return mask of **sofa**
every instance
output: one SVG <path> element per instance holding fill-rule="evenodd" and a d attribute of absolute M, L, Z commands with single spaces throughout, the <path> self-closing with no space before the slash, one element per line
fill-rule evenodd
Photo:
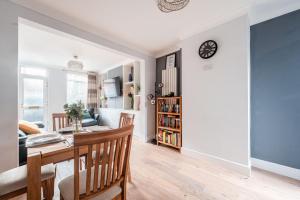
<path fill-rule="evenodd" d="M 18 132 L 19 148 L 19 166 L 25 165 L 27 162 L 27 151 L 26 144 L 27 136 L 28 134 L 19 129 Z M 41 122 L 33 122 L 39 127 L 37 128 L 43 129 L 45 127 L 43 123 Z"/>
<path fill-rule="evenodd" d="M 91 108 L 86 110 L 85 109 L 82 121 L 82 127 L 86 127 L 100 125 L 100 115 L 95 113 L 95 112 L 94 108 Z"/>

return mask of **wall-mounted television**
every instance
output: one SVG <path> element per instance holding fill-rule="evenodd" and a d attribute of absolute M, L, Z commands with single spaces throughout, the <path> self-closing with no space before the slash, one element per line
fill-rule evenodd
<path fill-rule="evenodd" d="M 117 77 L 115 77 L 110 79 L 104 80 L 104 90 L 105 96 L 109 98 L 113 98 L 116 97 L 121 96 L 121 80 L 119 76 Z"/>

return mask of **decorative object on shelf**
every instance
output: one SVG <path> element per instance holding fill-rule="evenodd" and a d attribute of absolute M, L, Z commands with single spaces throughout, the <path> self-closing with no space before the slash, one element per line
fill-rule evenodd
<path fill-rule="evenodd" d="M 76 55 L 73 56 L 74 59 L 69 61 L 68 61 L 67 65 L 68 69 L 75 70 L 83 70 L 83 66 L 84 67 L 82 62 L 78 60 L 78 56 Z"/>
<path fill-rule="evenodd" d="M 174 68 L 175 66 L 176 56 L 175 52 L 174 54 L 172 54 L 168 56 L 167 55 L 166 62 L 166 69 L 169 68 Z"/>
<path fill-rule="evenodd" d="M 147 95 L 148 102 L 149 100 L 151 104 L 154 105 L 155 105 L 156 100 L 155 102 L 155 96 L 152 94 L 148 94 L 150 95 Z"/>
<path fill-rule="evenodd" d="M 157 5 L 159 9 L 163 12 L 167 13 L 180 10 L 184 8 L 189 2 L 189 0 L 155 0 L 157 1 Z"/>
<path fill-rule="evenodd" d="M 163 83 L 159 83 L 155 82 L 155 96 L 159 96 L 162 95 L 162 92 L 164 85 Z"/>
<path fill-rule="evenodd" d="M 72 119 L 72 126 L 74 126 L 74 129 L 76 133 L 79 132 L 79 131 L 81 127 L 81 121 L 83 117 L 83 114 L 84 106 L 80 100 L 78 103 L 69 104 L 65 104 L 64 106 L 64 110 L 65 110 L 67 116 L 71 119 Z"/>
<path fill-rule="evenodd" d="M 163 83 L 159 83 L 155 82 L 155 95 L 151 94 L 147 95 L 148 102 L 149 100 L 151 104 L 154 105 L 155 105 L 156 101 L 155 99 L 157 95 L 158 96 L 161 95 L 162 91 L 162 89 L 164 86 L 164 84 Z"/>
<path fill-rule="evenodd" d="M 158 97 L 156 100 L 156 136 L 157 144 L 163 144 L 174 148 L 179 150 L 180 151 L 182 144 L 182 97 Z"/>
<path fill-rule="evenodd" d="M 140 95 L 140 91 L 141 91 L 140 85 L 137 85 L 137 94 Z"/>
<path fill-rule="evenodd" d="M 106 108 L 107 106 L 107 99 L 109 99 L 105 96 L 101 96 L 100 99 L 100 107 L 102 108 Z"/>
<path fill-rule="evenodd" d="M 134 96 L 130 91 L 128 94 L 129 99 L 130 97 L 131 105 L 131 109 L 135 108 L 134 107 Z"/>
<path fill-rule="evenodd" d="M 204 42 L 203 42 L 199 48 L 199 56 L 204 59 L 208 59 L 214 56 L 217 51 L 218 47 L 217 43 L 213 40 L 208 40 Z"/>
<path fill-rule="evenodd" d="M 130 72 L 128 76 L 128 81 L 131 82 L 133 81 L 133 75 L 134 71 L 133 73 L 133 67 L 131 67 L 130 70 Z"/>

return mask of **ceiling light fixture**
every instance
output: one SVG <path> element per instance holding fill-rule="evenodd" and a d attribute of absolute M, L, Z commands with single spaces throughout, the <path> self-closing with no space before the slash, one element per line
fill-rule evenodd
<path fill-rule="evenodd" d="M 78 60 L 78 56 L 76 55 L 74 55 L 74 59 L 69 61 L 67 64 L 67 67 L 72 70 L 83 70 L 83 64 L 82 62 Z"/>
<path fill-rule="evenodd" d="M 159 9 L 163 12 L 169 13 L 170 12 L 177 11 L 182 9 L 188 4 L 190 0 L 157 0 L 157 5 Z"/>

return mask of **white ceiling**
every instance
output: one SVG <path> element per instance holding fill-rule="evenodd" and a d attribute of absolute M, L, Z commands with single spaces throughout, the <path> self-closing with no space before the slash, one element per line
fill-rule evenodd
<path fill-rule="evenodd" d="M 130 61 L 131 59 L 129 58 L 110 51 L 90 42 L 66 34 L 58 31 L 40 26 L 36 27 L 28 24 L 20 23 L 19 26 L 19 64 L 22 66 L 37 66 L 41 67 L 66 68 L 68 61 L 72 59 L 74 55 L 78 55 L 79 60 L 83 62 L 85 71 L 96 71 L 101 72 L 107 70 L 107 69 Z"/>
<path fill-rule="evenodd" d="M 61 0 L 10 0 L 12 1 L 67 23 L 99 35 L 126 45 L 132 48 L 137 49 L 149 54 L 154 55 L 163 50 L 173 45 L 182 39 L 188 37 L 248 12 L 254 6 L 268 2 L 281 2 L 281 4 L 288 4 L 292 1 L 296 2 L 300 0 L 190 0 L 190 3 L 183 10 L 166 14 L 160 11 L 156 5 L 156 0 Z"/>

